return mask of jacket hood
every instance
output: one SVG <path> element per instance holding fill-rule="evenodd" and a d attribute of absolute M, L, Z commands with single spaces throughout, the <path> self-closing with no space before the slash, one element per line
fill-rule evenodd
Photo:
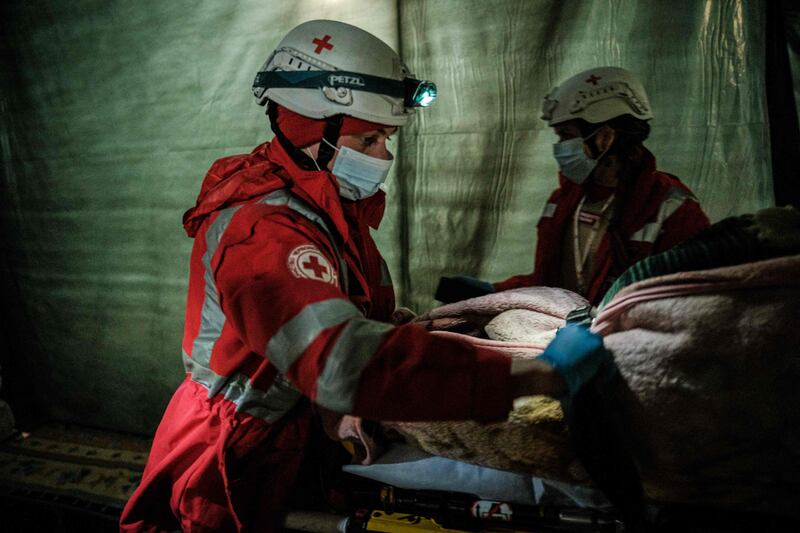
<path fill-rule="evenodd" d="M 214 162 L 204 178 L 195 206 L 186 211 L 183 216 L 184 229 L 190 237 L 194 237 L 203 221 L 215 211 L 225 208 L 231 205 L 268 192 L 277 183 L 283 182 L 276 176 L 280 168 L 267 158 L 265 152 L 268 142 L 258 146 L 249 154 L 241 154 L 222 158 Z"/>
<path fill-rule="evenodd" d="M 247 200 L 264 195 L 280 188 L 289 188 L 298 196 L 332 221 L 343 239 L 347 242 L 349 234 L 346 218 L 355 219 L 358 223 L 377 228 L 383 216 L 385 205 L 385 194 L 381 191 L 369 198 L 355 202 L 343 201 L 339 195 L 338 183 L 332 173 L 325 171 L 306 171 L 297 166 L 278 143 L 266 142 L 253 149 L 252 153 L 229 156 L 215 161 L 205 176 L 195 206 L 183 214 L 183 224 L 187 235 L 194 238 L 205 219 L 216 211 Z"/>

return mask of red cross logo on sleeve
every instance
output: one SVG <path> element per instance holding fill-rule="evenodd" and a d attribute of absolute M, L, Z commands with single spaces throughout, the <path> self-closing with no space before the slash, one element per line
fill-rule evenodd
<path fill-rule="evenodd" d="M 317 54 L 321 54 L 323 49 L 333 50 L 333 45 L 329 43 L 331 36 L 326 34 L 322 39 L 314 38 L 312 42 L 317 48 L 313 51 Z"/>
<path fill-rule="evenodd" d="M 586 83 L 590 83 L 596 86 L 599 83 L 597 83 L 602 77 L 595 76 L 594 74 L 591 74 L 589 78 L 585 80 Z"/>
<path fill-rule="evenodd" d="M 305 244 L 294 248 L 289 254 L 287 258 L 287 266 L 289 270 L 296 278 L 320 281 L 334 285 L 338 285 L 338 275 L 328 260 L 316 246 L 311 244 Z"/>
<path fill-rule="evenodd" d="M 314 255 L 311 255 L 307 262 L 303 262 L 302 266 L 304 270 L 309 271 L 309 270 L 313 271 L 313 277 L 320 279 L 322 279 L 324 274 L 328 272 L 329 268 L 323 265 L 319 262 L 318 256 Z"/>

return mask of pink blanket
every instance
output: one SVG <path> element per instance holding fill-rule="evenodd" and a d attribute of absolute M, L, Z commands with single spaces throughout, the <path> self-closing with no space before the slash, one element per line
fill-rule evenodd
<path fill-rule="evenodd" d="M 626 423 L 647 496 L 658 500 L 697 503 L 798 515 L 796 503 L 800 497 L 800 327 L 800 255 L 704 271 L 679 273 L 646 280 L 623 289 L 597 316 L 592 329 L 603 334 L 624 379 L 622 418 Z"/>

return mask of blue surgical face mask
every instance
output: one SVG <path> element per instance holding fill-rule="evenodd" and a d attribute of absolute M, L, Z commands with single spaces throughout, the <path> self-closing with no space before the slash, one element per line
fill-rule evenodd
<path fill-rule="evenodd" d="M 596 166 L 598 162 L 605 154 L 607 150 L 600 154 L 597 159 L 593 159 L 586 155 L 584 148 L 585 142 L 595 134 L 599 129 L 584 138 L 578 137 L 553 144 L 553 153 L 561 171 L 567 179 L 577 184 L 581 184 L 585 182 Z"/>
<path fill-rule="evenodd" d="M 393 162 L 393 158 L 386 160 L 373 157 L 344 146 L 340 148 L 334 147 L 338 153 L 331 171 L 338 179 L 340 186 L 340 195 L 351 200 L 358 200 L 372 196 L 379 190 L 381 184 L 385 182 Z"/>

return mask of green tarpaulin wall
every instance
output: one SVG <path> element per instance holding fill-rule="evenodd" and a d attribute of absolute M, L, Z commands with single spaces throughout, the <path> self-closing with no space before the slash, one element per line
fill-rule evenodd
<path fill-rule="evenodd" d="M 421 114 L 392 141 L 397 160 L 389 184 L 390 206 L 377 239 L 390 264 L 401 303 L 420 310 L 431 306 L 435 282 L 441 274 L 464 273 L 494 280 L 532 269 L 536 218 L 555 184 L 556 168 L 550 152 L 555 137 L 538 117 L 542 96 L 563 78 L 596 65 L 621 65 L 637 73 L 647 87 L 655 115 L 649 146 L 662 169 L 678 175 L 693 189 L 713 220 L 774 204 L 765 78 L 766 0 L 610 0 L 576 1 L 398 0 L 208 1 L 33 0 L 7 3 L 3 10 L 3 58 L 0 100 L 0 152 L 2 159 L 2 252 L 6 314 L 3 331 L 4 389 L 20 411 L 39 410 L 56 419 L 145 433 L 153 431 L 175 385 L 183 378 L 180 353 L 190 240 L 183 232 L 180 216 L 194 202 L 202 176 L 215 158 L 248 151 L 271 136 L 263 109 L 255 105 L 249 88 L 256 71 L 283 35 L 297 23 L 314 18 L 334 18 L 366 28 L 399 50 L 416 75 L 437 81 L 441 98 Z"/>

